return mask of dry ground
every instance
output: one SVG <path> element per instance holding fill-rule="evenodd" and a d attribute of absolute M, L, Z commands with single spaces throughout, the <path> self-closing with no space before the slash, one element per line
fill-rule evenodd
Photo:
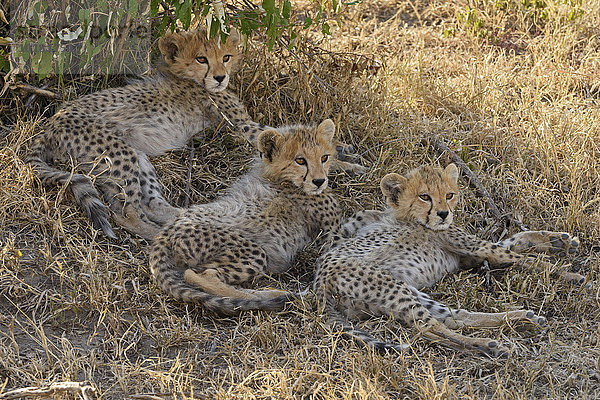
<path fill-rule="evenodd" d="M 27 386 L 42 386 L 61 381 L 79 381 L 93 386 L 100 399 L 288 399 L 483 398 L 506 399 L 543 398 L 600 399 L 600 338 L 599 285 L 586 289 L 557 282 L 548 274 L 535 274 L 528 270 L 492 271 L 489 283 L 484 273 L 475 271 L 448 278 L 431 290 L 437 298 L 456 306 L 483 311 L 501 311 L 523 306 L 548 317 L 548 326 L 509 325 L 497 330 L 469 330 L 468 334 L 497 338 L 514 349 L 508 359 L 490 359 L 471 353 L 460 353 L 426 342 L 386 319 L 364 324 L 378 336 L 413 343 L 405 354 L 376 355 L 328 330 L 312 304 L 293 304 L 283 313 L 246 313 L 237 318 L 218 318 L 199 308 L 168 300 L 150 279 L 145 241 L 119 230 L 120 241 L 110 241 L 93 230 L 64 188 L 43 188 L 19 158 L 29 143 L 41 114 L 50 115 L 56 105 L 39 98 L 25 106 L 28 96 L 16 92 L 3 99 L 0 162 L 0 393 Z M 590 281 L 599 281 L 600 259 L 600 8 L 600 1 L 550 0 L 523 5 L 522 1 L 418 0 L 369 2 L 349 7 L 327 41 L 316 35 L 295 55 L 282 52 L 269 54 L 257 43 L 250 50 L 235 87 L 256 120 L 272 125 L 317 121 L 330 117 L 337 121 L 341 136 L 359 151 L 370 171 L 363 177 L 336 176 L 333 182 L 347 213 L 356 208 L 381 206 L 377 183 L 384 174 L 431 162 L 446 163 L 424 140 L 437 134 L 475 171 L 502 211 L 531 228 L 566 231 L 580 235 L 581 251 L 558 266 L 587 275 Z M 209 132 L 194 145 L 191 203 L 210 201 L 245 170 L 253 149 L 219 133 Z M 499 232 L 485 202 L 463 181 L 464 194 L 458 222 L 484 238 L 497 239 L 518 231 L 516 223 Z M 169 199 L 183 205 L 189 153 L 184 150 L 155 160 Z M 302 254 L 294 270 L 264 285 L 294 288 L 310 285 L 315 250 Z"/>

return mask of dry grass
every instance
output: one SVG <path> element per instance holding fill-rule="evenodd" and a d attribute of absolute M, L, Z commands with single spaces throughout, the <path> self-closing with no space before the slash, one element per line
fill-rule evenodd
<path fill-rule="evenodd" d="M 43 188 L 19 158 L 34 133 L 38 115 L 51 113 L 54 105 L 36 101 L 30 109 L 18 94 L 3 100 L 0 160 L 0 394 L 10 389 L 66 381 L 88 382 L 102 399 L 280 399 L 493 398 L 498 399 L 553 398 L 595 399 L 600 397 L 600 320 L 598 287 L 588 290 L 556 282 L 549 275 L 523 270 L 494 271 L 488 286 L 482 274 L 466 273 L 446 279 L 433 289 L 437 298 L 457 306 L 484 311 L 499 311 L 517 307 L 529 307 L 550 320 L 547 328 L 508 325 L 498 330 L 470 330 L 469 334 L 497 338 L 515 349 L 507 360 L 493 360 L 432 345 L 387 320 L 368 321 L 364 326 L 379 336 L 412 343 L 411 350 L 402 355 L 376 355 L 325 329 L 321 315 L 309 304 L 295 304 L 282 313 L 246 313 L 237 318 L 218 318 L 198 308 L 168 300 L 150 279 L 144 241 L 119 230 L 120 241 L 111 242 L 92 230 L 64 188 Z M 365 177 L 337 176 L 334 183 L 346 210 L 382 205 L 376 184 L 383 174 L 430 162 L 445 162 L 421 141 L 433 133 L 444 139 L 478 175 L 502 210 L 532 228 L 570 231 L 582 239 L 581 251 L 561 266 L 599 280 L 600 264 L 600 111 L 600 1 L 583 1 L 583 14 L 571 21 L 568 17 L 577 2 L 546 0 L 547 19 L 534 9 L 525 9 L 519 0 L 502 2 L 461 0 L 371 1 L 349 8 L 329 41 L 315 36 L 298 55 L 266 53 L 259 45 L 250 49 L 246 65 L 238 76 L 238 91 L 255 119 L 272 125 L 317 121 L 329 116 L 338 122 L 342 138 L 354 144 L 370 168 Z M 229 136 L 211 132 L 196 143 L 191 203 L 208 202 L 243 172 L 252 153 Z M 154 160 L 172 202 L 184 205 L 188 152 L 178 152 Z M 460 223 L 483 237 L 493 239 L 493 221 L 484 203 L 465 184 Z M 267 284 L 293 288 L 309 285 L 316 250 L 304 252 L 292 271 Z M 465 17 L 467 5 L 477 10 L 475 19 Z M 511 225 L 504 236 L 518 229 Z"/>

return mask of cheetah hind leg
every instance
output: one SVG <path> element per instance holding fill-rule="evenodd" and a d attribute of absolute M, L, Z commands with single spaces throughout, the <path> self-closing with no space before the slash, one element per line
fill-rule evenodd
<path fill-rule="evenodd" d="M 110 144 L 115 152 L 120 152 L 120 156 L 111 160 L 102 153 L 95 154 L 91 153 L 80 163 L 79 168 L 95 178 L 95 182 L 100 190 L 104 199 L 112 213 L 113 219 L 125 229 L 146 239 L 151 239 L 160 231 L 160 226 L 149 220 L 144 213 L 140 203 L 141 191 L 139 179 L 135 172 L 138 171 L 137 155 L 134 150 L 118 139 L 114 139 Z"/>
<path fill-rule="evenodd" d="M 108 179 L 97 179 L 105 200 L 109 205 L 114 220 L 121 226 L 127 230 L 140 236 L 148 240 L 152 240 L 158 233 L 161 227 L 147 218 L 141 207 L 139 199 L 139 182 L 136 180 L 126 180 L 122 188 L 116 183 Z M 130 192 L 131 196 L 126 195 Z"/>
<path fill-rule="evenodd" d="M 254 300 L 273 299 L 288 295 L 288 292 L 280 290 L 258 290 L 239 288 L 233 286 L 224 280 L 218 270 L 219 266 L 215 264 L 213 269 L 209 267 L 201 272 L 196 272 L 191 269 L 187 269 L 184 274 L 184 280 L 188 283 L 196 286 L 205 292 L 213 295 L 238 299 Z"/>
<path fill-rule="evenodd" d="M 416 327 L 422 336 L 431 341 L 459 350 L 474 350 L 492 357 L 505 357 L 509 354 L 509 349 L 495 340 L 488 338 L 476 338 L 463 335 L 451 329 L 441 322 L 436 319 L 421 304 L 415 305 L 408 313 L 409 317 L 404 321 L 411 320 L 412 325 Z"/>
<path fill-rule="evenodd" d="M 149 220 L 141 210 L 133 204 L 125 201 L 116 211 L 112 206 L 110 210 L 114 211 L 112 215 L 113 219 L 121 226 L 128 231 L 138 235 L 147 240 L 150 241 L 160 232 L 161 228 L 160 226 Z"/>
<path fill-rule="evenodd" d="M 373 302 L 372 298 L 368 297 L 362 298 L 362 292 L 351 291 L 347 293 L 350 304 L 357 305 L 364 304 L 362 311 L 368 314 L 391 315 L 409 327 L 414 327 L 427 339 L 446 346 L 462 350 L 467 349 L 478 351 L 487 355 L 495 357 L 502 357 L 508 355 L 509 349 L 491 338 L 475 338 L 463 335 L 450 329 L 436 319 L 432 315 L 418 300 L 412 293 L 409 287 L 403 282 L 396 280 L 386 272 L 378 270 L 378 273 L 367 273 L 371 287 L 388 288 L 393 295 L 380 300 L 379 304 Z M 368 345 L 378 349 L 393 348 L 396 345 L 373 341 L 369 341 L 359 337 Z M 337 295 L 345 297 L 343 293 L 347 288 L 340 286 L 337 288 L 343 292 Z"/>
<path fill-rule="evenodd" d="M 360 164 L 360 157 L 355 151 L 352 145 L 349 145 L 343 142 L 337 141 L 336 144 L 336 154 L 335 159 L 332 160 L 331 168 L 333 172 L 345 172 L 350 175 L 361 175 L 366 172 L 366 168 Z"/>
<path fill-rule="evenodd" d="M 577 250 L 579 246 L 579 239 L 576 237 L 572 237 L 569 233 L 563 232 L 539 231 L 527 231 L 520 232 L 504 240 L 497 243 L 497 245 L 508 249 L 514 252 L 519 253 L 526 253 L 530 252 L 545 253 L 555 255 L 559 255 L 574 254 Z"/>
<path fill-rule="evenodd" d="M 432 299 L 426 294 L 421 292 L 413 287 L 409 287 L 413 294 L 418 300 L 431 314 L 437 320 L 444 323 L 448 328 L 455 329 L 465 327 L 475 327 L 488 328 L 501 326 L 508 321 L 528 321 L 536 324 L 542 326 L 546 325 L 546 318 L 537 315 L 531 310 L 518 310 L 496 313 L 473 312 L 462 309 L 453 309 Z"/>

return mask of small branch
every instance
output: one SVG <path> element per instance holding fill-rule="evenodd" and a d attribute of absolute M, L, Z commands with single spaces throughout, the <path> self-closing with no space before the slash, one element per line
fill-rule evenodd
<path fill-rule="evenodd" d="M 128 396 L 132 399 L 137 400 L 164 400 L 166 396 L 171 396 L 171 394 L 135 394 Z"/>
<path fill-rule="evenodd" d="M 192 140 L 190 147 L 190 151 L 188 163 L 187 180 L 186 179 L 185 194 L 186 195 L 185 202 L 185 208 L 189 208 L 190 200 L 191 195 L 190 197 L 191 184 L 193 165 L 194 161 L 195 149 L 193 141 Z"/>
<path fill-rule="evenodd" d="M 337 92 L 335 88 L 331 85 L 327 83 L 322 79 L 315 73 L 311 73 L 321 87 L 326 90 L 332 95 L 337 96 Z M 308 67 L 292 49 L 287 49 L 307 72 L 310 71 Z M 284 38 L 280 38 L 279 41 L 281 45 L 287 48 L 288 43 L 285 42 Z"/>
<path fill-rule="evenodd" d="M 58 382 L 45 387 L 29 387 L 13 390 L 0 395 L 0 400 L 16 399 L 26 397 L 49 397 L 57 395 L 59 393 L 70 392 L 68 393 L 79 394 L 85 400 L 91 400 L 90 395 L 95 394 L 96 390 L 92 387 L 79 382 Z"/>
<path fill-rule="evenodd" d="M 131 24 L 132 19 L 131 14 L 127 13 L 125 20 L 125 23 L 121 32 L 118 32 L 118 39 L 116 49 L 113 54 L 113 55 L 108 72 L 112 71 L 113 67 L 115 66 L 123 50 L 123 46 L 127 38 L 128 34 Z"/>
<path fill-rule="evenodd" d="M 16 88 L 23 91 L 37 95 L 46 97 L 51 98 L 57 100 L 61 100 L 62 98 L 63 97 L 51 91 L 40 88 L 35 87 L 31 85 L 24 83 L 18 83 L 15 85 L 15 89 Z"/>

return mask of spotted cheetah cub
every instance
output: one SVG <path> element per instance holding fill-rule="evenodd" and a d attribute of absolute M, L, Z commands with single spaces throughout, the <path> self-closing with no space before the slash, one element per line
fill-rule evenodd
<path fill-rule="evenodd" d="M 66 105 L 48 120 L 43 134 L 36 138 L 26 159 L 46 184 L 69 184 L 75 198 L 98 229 L 114 238 L 106 207 L 100 198 L 99 189 L 116 222 L 128 230 L 146 238 L 152 238 L 164 223 L 175 217 L 180 210 L 172 206 L 163 198 L 155 170 L 147 157 L 160 155 L 170 150 L 182 148 L 194 135 L 225 120 L 236 126 L 245 138 L 252 142 L 265 127 L 252 121 L 244 107 L 233 93 L 226 91 L 231 75 L 240 58 L 238 33 L 233 30 L 226 42 L 219 44 L 215 38 L 208 41 L 205 29 L 191 32 L 168 34 L 159 40 L 159 47 L 164 58 L 163 77 L 105 90 L 82 97 Z M 55 160 L 70 164 L 73 171 L 62 171 L 50 165 Z"/>
<path fill-rule="evenodd" d="M 323 241 L 339 226 L 338 203 L 332 194 L 325 191 L 328 184 L 327 175 L 334 150 L 333 139 L 335 127 L 331 120 L 325 120 L 317 127 L 294 126 L 277 130 L 266 130 L 259 135 L 258 142 L 261 158 L 251 171 L 230 188 L 227 195 L 212 203 L 191 207 L 166 226 L 155 239 L 150 251 L 150 269 L 159 286 L 172 297 L 187 302 L 198 303 L 211 310 L 223 314 L 232 314 L 242 310 L 259 309 L 272 310 L 281 308 L 289 296 L 281 290 L 257 290 L 240 287 L 267 273 L 285 272 L 290 266 L 296 253 L 323 231 Z"/>
<path fill-rule="evenodd" d="M 485 260 L 491 264 L 505 266 L 526 260 L 526 256 L 516 253 L 526 251 L 574 252 L 579 241 L 566 233 L 544 232 L 522 232 L 500 243 L 491 243 L 473 236 L 452 225 L 454 209 L 458 200 L 458 170 L 453 163 L 444 169 L 426 166 L 414 170 L 405 177 L 395 174 L 385 175 L 380 186 L 390 208 L 385 212 L 375 211 L 360 212 L 342 226 L 343 239 L 319 259 L 314 287 L 318 297 L 322 300 L 331 322 L 340 326 L 344 332 L 379 350 L 387 348 L 402 348 L 402 346 L 378 341 L 365 332 L 352 327 L 346 318 L 391 315 L 407 325 L 416 327 L 425 338 L 456 348 L 477 350 L 495 356 L 506 354 L 507 348 L 493 340 L 467 337 L 451 329 L 465 326 L 478 327 L 498 327 L 506 320 L 526 320 L 541 324 L 545 324 L 545 319 L 528 310 L 518 310 L 495 313 L 483 313 L 451 308 L 432 299 L 419 290 L 433 285 L 447 274 L 458 270 L 464 262 L 481 262 Z"/>

